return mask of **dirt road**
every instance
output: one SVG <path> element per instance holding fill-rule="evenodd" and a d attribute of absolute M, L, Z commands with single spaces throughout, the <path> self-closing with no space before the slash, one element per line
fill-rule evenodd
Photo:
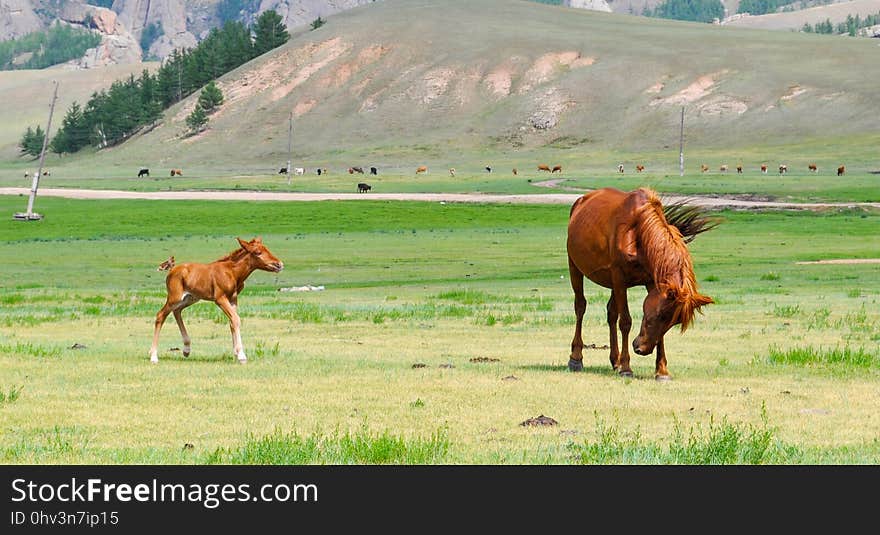
<path fill-rule="evenodd" d="M 339 200 L 374 200 L 514 204 L 572 204 L 581 194 L 577 193 L 519 194 L 443 193 L 302 193 L 235 191 L 171 191 L 141 192 L 114 190 L 98 190 L 55 188 L 40 188 L 37 196 L 79 199 L 133 199 L 156 200 L 238 200 L 261 201 L 316 201 Z M 880 202 L 864 203 L 799 203 L 764 201 L 708 196 L 687 196 L 664 195 L 664 200 L 671 202 L 686 199 L 691 203 L 709 208 L 763 209 L 816 209 L 864 207 L 880 209 Z M 29 188 L 0 188 L 0 195 L 29 195 Z"/>

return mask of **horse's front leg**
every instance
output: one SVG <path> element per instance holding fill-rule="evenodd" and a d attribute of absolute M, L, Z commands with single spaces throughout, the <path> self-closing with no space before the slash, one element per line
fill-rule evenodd
<path fill-rule="evenodd" d="M 618 365 L 616 368 L 621 376 L 630 377 L 633 375 L 630 365 L 630 357 L 628 349 L 628 339 L 632 324 L 632 319 L 628 308 L 627 293 L 627 289 L 625 285 L 615 283 L 612 291 L 618 314 L 618 323 L 621 333 L 621 345 L 620 354 L 618 358 Z"/>
<path fill-rule="evenodd" d="M 617 332 L 617 321 L 619 316 L 613 293 L 613 290 L 606 307 L 607 315 L 607 321 L 609 328 L 610 361 L 614 370 L 617 371 L 619 367 L 619 352 Z"/>
<path fill-rule="evenodd" d="M 569 258 L 570 280 L 575 296 L 574 306 L 576 315 L 576 326 L 574 336 L 572 341 L 570 359 L 568 364 L 569 370 L 574 372 L 583 370 L 583 353 L 582 324 L 586 306 L 586 301 L 583 290 L 583 282 L 584 276 Z"/>
<path fill-rule="evenodd" d="M 656 358 L 655 373 L 655 379 L 659 381 L 665 381 L 672 380 L 667 368 L 667 362 L 665 352 L 664 338 L 661 336 L 657 344 L 656 349 L 657 354 Z"/>
<path fill-rule="evenodd" d="M 237 307 L 226 296 L 222 296 L 216 299 L 216 303 L 227 316 L 229 318 L 233 341 L 233 350 L 236 357 L 241 364 L 247 363 L 247 358 L 243 348 L 240 332 L 240 318 L 237 312 Z"/>

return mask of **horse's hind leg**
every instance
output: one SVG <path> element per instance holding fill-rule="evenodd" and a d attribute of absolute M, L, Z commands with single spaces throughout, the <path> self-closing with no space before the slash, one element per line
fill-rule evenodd
<path fill-rule="evenodd" d="M 576 326 L 573 340 L 571 346 L 571 353 L 568 365 L 570 371 L 581 371 L 583 368 L 583 357 L 582 322 L 586 307 L 586 301 L 583 290 L 583 282 L 584 276 L 569 257 L 569 268 L 571 285 L 575 295 L 575 300 Z"/>
<path fill-rule="evenodd" d="M 183 307 L 174 310 L 173 313 L 181 334 L 183 342 L 183 356 L 188 357 L 191 352 L 191 340 L 185 327 L 182 317 L 182 313 Z"/>

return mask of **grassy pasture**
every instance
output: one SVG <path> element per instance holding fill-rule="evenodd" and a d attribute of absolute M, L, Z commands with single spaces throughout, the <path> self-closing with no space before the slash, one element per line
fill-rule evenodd
<path fill-rule="evenodd" d="M 724 224 L 691 244 L 701 289 L 717 300 L 685 335 L 672 331 L 666 339 L 672 383 L 655 384 L 652 358 L 633 356 L 635 379 L 623 380 L 611 372 L 606 349 L 587 350 L 584 374 L 566 372 L 574 316 L 565 260 L 566 206 L 478 205 L 364 202 L 284 203 L 188 202 L 84 201 L 42 198 L 38 208 L 47 218 L 39 223 L 0 222 L 0 267 L 4 282 L 0 302 L 0 463 L 25 463 L 398 462 L 411 463 L 877 463 L 880 457 L 877 380 L 880 376 L 879 264 L 799 265 L 798 260 L 880 257 L 877 212 L 723 212 Z M 247 366 L 235 365 L 226 318 L 210 303 L 197 304 L 184 313 L 193 341 L 193 355 L 184 360 L 175 324 L 167 321 L 160 340 L 160 365 L 150 366 L 148 356 L 153 317 L 164 299 L 163 275 L 154 267 L 172 253 L 181 261 L 210 261 L 233 249 L 235 236 L 260 235 L 286 266 L 281 274 L 254 273 L 240 300 Z M 588 284 L 585 343 L 607 344 L 604 307 L 608 291 Z M 559 425 L 532 429 L 518 424 L 543 413 Z M 0 197 L 0 211 L 21 211 L 22 197 Z M 644 290 L 632 289 L 629 304 L 637 322 Z M 324 284 L 325 291 L 280 293 L 279 288 Z"/>

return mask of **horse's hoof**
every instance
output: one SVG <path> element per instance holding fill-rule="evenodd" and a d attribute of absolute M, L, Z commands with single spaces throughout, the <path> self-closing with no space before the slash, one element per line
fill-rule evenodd
<path fill-rule="evenodd" d="M 583 365 L 582 360 L 580 360 L 570 359 L 568 365 L 569 370 L 572 372 L 578 372 L 583 370 Z"/>
<path fill-rule="evenodd" d="M 658 375 L 656 377 L 655 375 L 655 380 L 659 382 L 668 382 L 672 380 L 670 375 Z"/>
<path fill-rule="evenodd" d="M 150 360 L 151 364 L 158 364 L 159 362 L 158 358 L 151 358 Z"/>
<path fill-rule="evenodd" d="M 247 364 L 247 359 L 238 359 L 238 363 L 243 365 L 246 364 Z"/>
<path fill-rule="evenodd" d="M 189 351 L 185 351 L 181 354 L 185 357 L 187 357 L 191 354 L 190 353 Z"/>
<path fill-rule="evenodd" d="M 633 377 L 633 372 L 630 370 L 622 370 L 618 372 L 621 377 L 625 377 L 629 378 Z"/>

